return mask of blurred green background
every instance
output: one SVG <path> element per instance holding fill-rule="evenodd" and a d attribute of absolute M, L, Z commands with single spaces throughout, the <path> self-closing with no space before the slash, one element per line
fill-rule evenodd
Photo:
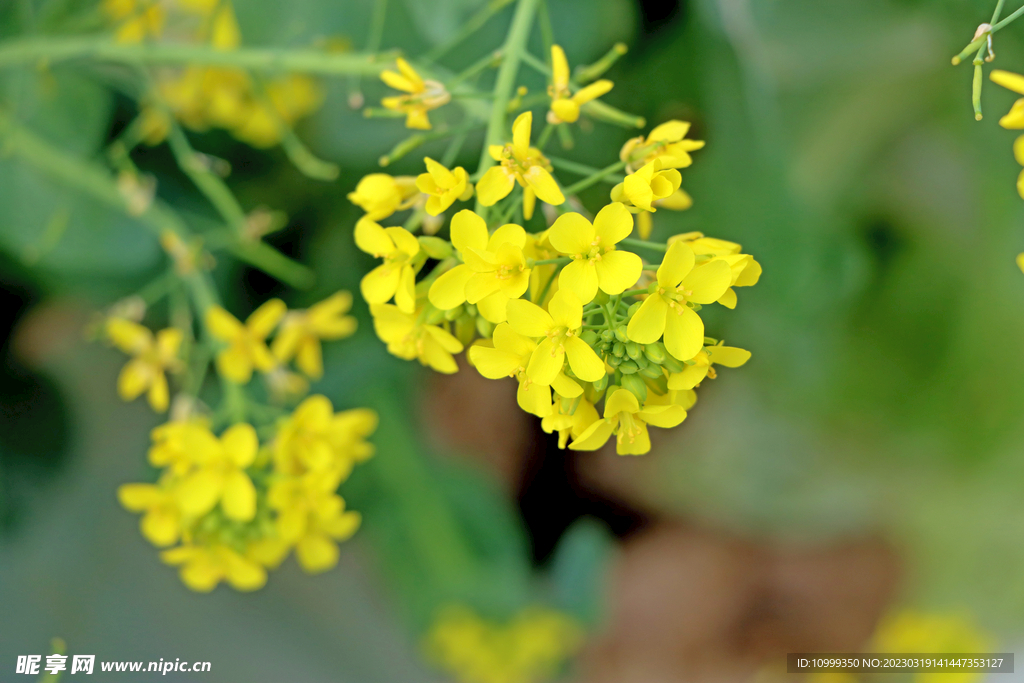
<path fill-rule="evenodd" d="M 851 4 L 808 0 L 549 0 L 555 34 L 573 64 L 593 61 L 619 40 L 631 49 L 608 75 L 617 85 L 604 100 L 656 123 L 675 117 L 694 122 L 692 137 L 708 141 L 682 179 L 696 203 L 688 212 L 655 216 L 655 238 L 695 230 L 740 243 L 764 265 L 764 276 L 728 316 L 711 311 L 708 329 L 755 354 L 748 365 L 706 384 L 690 417 L 635 475 L 647 507 L 729 532 L 803 545 L 874 533 L 894 542 L 904 567 L 900 601 L 926 609 L 968 611 L 1004 639 L 1024 632 L 1024 380 L 1024 278 L 1013 259 L 1024 247 L 1024 204 L 1015 191 L 1014 135 L 996 124 L 1015 96 L 986 82 L 984 120 L 975 123 L 970 105 L 971 70 L 948 61 L 991 14 L 993 3 L 974 0 L 863 0 Z M 136 290 L 158 272 L 163 256 L 158 243 L 133 220 L 102 207 L 3 153 L 0 143 L 0 279 L 3 283 L 3 362 L 0 366 L 0 661 L 39 651 L 53 634 L 69 640 L 71 653 L 94 652 L 101 658 L 212 660 L 217 680 L 410 681 L 430 676 L 417 661 L 415 641 L 396 615 L 415 610 L 415 577 L 401 576 L 402 529 L 389 529 L 387 506 L 374 504 L 372 472 L 342 491 L 367 517 L 367 532 L 343 549 L 342 567 L 326 576 L 305 577 L 290 562 L 256 595 L 188 593 L 135 531 L 136 519 L 115 504 L 116 485 L 145 475 L 144 453 L 156 418 L 140 404 L 122 405 L 113 393 L 119 354 L 82 341 L 79 327 L 90 311 Z M 230 184 L 247 210 L 262 205 L 287 213 L 288 225 L 267 240 L 316 270 L 314 290 L 298 293 L 223 256 L 214 273 L 231 310 L 243 315 L 271 295 L 302 306 L 342 288 L 354 290 L 372 260 L 351 243 L 356 210 L 344 197 L 405 132 L 399 120 L 366 119 L 348 107 L 349 78 L 324 79 L 326 102 L 296 129 L 313 151 L 343 168 L 332 184 L 306 179 L 277 150 L 256 151 L 217 131 L 191 136 L 195 148 L 231 162 Z M 109 87 L 117 72 L 68 63 L 0 70 L 0 106 L 34 131 L 82 158 L 95 158 L 135 113 L 134 104 Z M 374 336 L 364 304 L 357 302 L 358 336 L 327 348 L 328 376 L 317 388 L 343 407 L 383 403 L 395 412 L 378 439 L 380 460 L 389 448 L 428 452 L 415 402 L 425 371 L 388 356 Z M 370 20 L 371 0 L 240 0 L 234 4 L 246 45 L 305 46 L 327 38 L 349 38 L 358 49 Z M 392 0 L 382 46 L 414 56 L 444 41 L 481 5 L 480 0 Z M 506 539 L 493 555 L 515 554 L 491 580 L 493 593 L 525 591 L 529 534 L 495 482 L 482 501 L 459 504 L 476 485 L 451 486 L 442 495 L 469 519 L 485 508 Z M 30 33 L 60 35 L 90 28 L 76 2 L 26 0 L 0 4 L 0 41 Z M 176 167 L 165 147 L 140 148 L 133 159 L 157 178 L 159 197 L 199 221 L 213 213 Z M 600 167 L 611 163 L 631 132 L 598 123 L 558 155 Z M 500 44 L 512 14 L 508 7 L 441 62 L 455 72 Z M 1024 70 L 1024 25 L 1015 25 L 996 35 L 997 68 Z M 439 477 L 488 479 L 475 468 L 452 475 L 428 457 L 426 467 Z M 475 169 L 479 138 L 470 139 L 458 163 Z M 395 174 L 420 172 L 416 154 L 386 170 Z M 605 201 L 603 186 L 582 196 L 592 211 Z M 385 89 L 367 78 L 362 86 L 371 104 Z M 543 92 L 543 81 L 524 71 L 531 92 Z"/>

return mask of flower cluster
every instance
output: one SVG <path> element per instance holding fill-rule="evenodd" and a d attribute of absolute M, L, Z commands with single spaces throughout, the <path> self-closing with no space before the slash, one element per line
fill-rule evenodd
<path fill-rule="evenodd" d="M 365 212 L 353 231 L 358 248 L 383 262 L 364 277 L 361 289 L 373 315 L 375 331 L 396 357 L 418 361 L 444 374 L 459 370 L 454 356 L 468 347 L 468 360 L 485 378 L 516 378 L 520 408 L 541 418 L 544 430 L 558 433 L 561 445 L 578 450 L 597 450 L 614 436 L 619 454 L 641 454 L 650 451 L 649 426 L 672 427 L 681 423 L 696 399 L 694 389 L 718 367 L 739 367 L 751 354 L 706 336 L 700 308 L 714 304 L 736 308 L 736 288 L 756 284 L 762 267 L 737 244 L 696 233 L 676 235 L 664 243 L 649 242 L 651 215 L 661 208 L 686 208 L 693 202 L 681 189 L 681 169 L 693 163 L 690 154 L 705 143 L 688 139 L 689 123 L 671 120 L 624 144 L 618 166 L 629 172 L 610 190 L 609 202 L 593 216 L 563 209 L 567 197 L 540 148 L 531 145 L 533 114 L 526 110 L 513 120 L 509 143 L 489 145 L 494 165 L 482 172 L 474 189 L 462 168 L 451 170 L 425 157 L 426 172 L 416 182 L 375 173 L 363 179 L 349 198 Z M 580 117 L 581 107 L 611 89 L 610 83 L 570 93 L 564 52 L 553 50 L 554 73 L 548 126 L 564 126 Z M 403 227 L 383 227 L 380 223 L 405 208 L 439 217 L 458 200 L 468 200 L 476 192 L 477 208 L 455 210 L 448 223 L 448 239 L 414 233 L 418 222 L 409 219 Z M 537 198 L 552 207 L 539 231 L 528 231 Z M 516 212 L 523 224 L 507 221 Z M 639 224 L 640 240 L 630 238 Z"/>
<path fill-rule="evenodd" d="M 244 422 L 234 424 L 216 436 L 205 419 L 194 418 L 166 423 L 153 430 L 148 463 L 161 470 L 156 483 L 124 483 L 117 492 L 123 507 L 143 515 L 139 526 L 144 537 L 157 547 L 168 548 L 160 554 L 164 562 L 180 567 L 181 580 L 194 591 L 208 592 L 224 581 L 241 591 L 255 590 L 266 584 L 266 570 L 277 567 L 293 548 L 301 566 L 311 574 L 332 568 L 338 560 L 337 542 L 347 540 L 360 525 L 359 513 L 348 511 L 337 490 L 356 464 L 372 456 L 373 447 L 364 440 L 376 430 L 376 414 L 362 409 L 335 413 L 329 400 L 317 394 L 306 399 L 293 413 L 279 421 L 273 439 L 261 445 L 254 425 Z"/>
<path fill-rule="evenodd" d="M 505 624 L 483 618 L 468 608 L 461 606 L 450 606 L 440 612 L 424 639 L 428 658 L 461 683 L 532 683 L 553 678 L 582 644 L 583 632 L 577 623 L 562 613 L 544 607 L 534 607 L 523 610 Z"/>
<path fill-rule="evenodd" d="M 213 127 L 229 130 L 234 137 L 255 147 L 272 147 L 281 141 L 285 128 L 319 108 L 323 99 L 321 88 L 309 76 L 289 74 L 259 82 L 241 68 L 194 65 L 160 72 L 156 80 L 156 91 L 149 96 L 155 103 L 144 110 L 141 120 L 145 142 L 156 145 L 165 138 L 169 130 L 168 111 L 190 129 L 203 131 Z M 216 0 L 193 0 L 173 3 L 145 0 L 104 0 L 103 7 L 107 15 L 116 26 L 115 37 L 121 43 L 135 43 L 168 38 L 209 45 L 218 50 L 234 50 L 241 44 L 241 33 L 231 2 Z"/>

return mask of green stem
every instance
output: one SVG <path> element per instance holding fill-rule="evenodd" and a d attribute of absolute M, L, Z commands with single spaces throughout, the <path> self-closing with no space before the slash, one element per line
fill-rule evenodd
<path fill-rule="evenodd" d="M 539 137 L 537 143 L 537 148 L 542 151 L 546 148 L 548 142 L 555 129 L 555 124 L 548 122 Z"/>
<path fill-rule="evenodd" d="M 445 83 L 446 89 L 450 92 L 458 85 L 472 78 L 488 68 L 499 64 L 501 59 L 501 51 L 499 50 L 485 56 L 463 71 L 455 76 Z"/>
<path fill-rule="evenodd" d="M 518 0 L 509 30 L 503 48 L 504 59 L 499 69 L 494 88 L 494 98 L 484 143 L 476 176 L 481 178 L 483 173 L 495 163 L 489 153 L 489 146 L 502 144 L 506 136 L 506 120 L 508 104 L 516 85 L 516 79 L 519 67 L 530 33 L 534 16 L 539 0 Z M 482 207 L 478 199 L 476 203 L 477 214 Z"/>
<path fill-rule="evenodd" d="M 1024 14 L 1024 5 L 1010 15 L 994 24 L 991 29 L 974 40 L 970 43 L 956 56 L 952 60 L 954 65 L 960 64 L 964 60 L 968 58 L 970 54 L 985 46 L 987 42 L 988 36 L 994 34 L 1014 21 Z"/>
<path fill-rule="evenodd" d="M 184 132 L 168 110 L 164 110 L 172 122 L 168 138 L 168 143 L 179 167 L 214 207 L 220 216 L 237 236 L 243 233 L 246 220 L 246 213 L 222 178 L 211 171 L 191 146 Z"/>
<path fill-rule="evenodd" d="M 232 50 L 220 50 L 208 45 L 164 43 L 148 43 L 130 44 L 116 43 L 107 38 L 71 38 L 62 36 L 42 38 L 35 37 L 10 40 L 0 46 L 0 68 L 42 61 L 48 64 L 77 59 L 89 59 L 130 64 L 197 65 L 234 67 L 273 72 L 285 71 L 337 75 L 351 74 L 378 75 L 386 66 L 385 54 L 335 53 L 309 49 L 267 48 L 240 48 Z"/>
<path fill-rule="evenodd" d="M 387 0 L 375 0 L 366 47 L 366 53 L 376 53 L 380 46 L 387 15 Z M 364 99 L 361 90 L 361 74 L 354 74 L 350 77 L 349 90 L 349 101 L 358 103 L 360 107 Z"/>
<path fill-rule="evenodd" d="M 570 196 L 579 192 L 591 186 L 620 171 L 625 168 L 626 162 L 620 161 L 604 168 L 571 186 L 563 190 L 563 195 Z"/>
<path fill-rule="evenodd" d="M 447 41 L 435 47 L 422 56 L 422 60 L 430 62 L 436 61 L 441 57 L 456 46 L 475 33 L 494 15 L 515 0 L 490 0 L 472 17 Z"/>
<path fill-rule="evenodd" d="M 616 184 L 623 181 L 624 177 L 620 174 L 610 174 L 604 173 L 604 169 L 598 169 L 594 167 L 569 160 L 548 156 L 547 158 L 555 168 L 584 176 L 604 174 L 601 180 L 612 184 Z"/>
<path fill-rule="evenodd" d="M 635 248 L 645 248 L 663 252 L 667 252 L 669 245 L 630 238 L 625 238 L 618 243 L 627 246 L 631 246 Z"/>
<path fill-rule="evenodd" d="M 621 297 L 631 296 L 641 294 L 645 294 L 649 293 L 648 288 L 636 288 L 638 289 L 628 290 L 622 293 L 620 296 Z"/>
<path fill-rule="evenodd" d="M 545 265 L 556 264 L 562 265 L 571 262 L 571 257 L 559 257 L 561 258 L 548 259 L 532 261 L 528 262 L 528 267 L 532 267 Z"/>

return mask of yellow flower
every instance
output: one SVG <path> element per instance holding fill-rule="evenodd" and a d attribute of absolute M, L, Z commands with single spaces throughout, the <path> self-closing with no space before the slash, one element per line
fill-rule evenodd
<path fill-rule="evenodd" d="M 969 617 L 952 614 L 927 614 L 908 610 L 889 615 L 882 621 L 873 637 L 872 651 L 887 653 L 925 652 L 942 654 L 991 652 L 994 646 L 991 637 L 980 629 Z M 963 683 L 980 680 L 983 676 L 978 673 L 950 674 L 933 673 L 919 673 L 914 676 L 915 683 L 941 683 L 954 680 Z"/>
<path fill-rule="evenodd" d="M 257 98 L 249 102 L 243 114 L 229 127 L 236 138 L 258 148 L 268 148 L 280 143 L 283 134 L 282 125 L 289 126 L 319 108 L 323 101 L 323 91 L 313 79 L 303 75 L 289 75 L 282 78 L 273 80 L 267 83 L 265 100 Z"/>
<path fill-rule="evenodd" d="M 548 89 L 548 94 L 553 99 L 546 119 L 552 124 L 577 122 L 580 114 L 580 108 L 585 104 L 604 95 L 614 87 L 612 81 L 605 79 L 599 80 L 586 86 L 572 95 L 569 85 L 569 69 L 566 57 L 562 47 L 553 44 L 551 48 L 552 66 L 552 82 Z"/>
<path fill-rule="evenodd" d="M 495 327 L 490 347 L 481 342 L 469 348 L 468 355 L 469 361 L 481 375 L 490 379 L 500 379 L 506 377 L 515 377 L 519 383 L 517 398 L 519 406 L 526 412 L 545 418 L 552 410 L 551 386 L 533 381 L 526 373 L 526 369 L 538 344 L 531 339 L 515 332 L 508 323 L 503 322 Z M 583 394 L 583 389 L 562 372 L 558 372 L 551 384 L 559 394 L 572 399 Z"/>
<path fill-rule="evenodd" d="M 337 564 L 339 554 L 336 542 L 344 541 L 355 533 L 361 522 L 360 513 L 344 510 L 344 500 L 333 492 L 336 485 L 331 477 L 316 472 L 299 477 L 289 477 L 277 480 L 271 484 L 268 496 L 269 506 L 278 512 L 277 530 L 282 542 L 295 545 L 297 559 L 306 572 L 315 573 L 326 571 Z"/>
<path fill-rule="evenodd" d="M 633 165 L 639 163 L 646 164 L 658 159 L 661 163 L 661 168 L 684 168 L 692 165 L 692 158 L 689 153 L 705 146 L 705 141 L 685 139 L 691 124 L 685 121 L 671 120 L 654 128 L 647 137 L 639 136 L 626 142 L 620 152 L 620 159 L 627 164 L 627 169 L 632 171 Z"/>
<path fill-rule="evenodd" d="M 524 218 L 532 218 L 536 198 L 555 206 L 561 205 L 566 199 L 549 171 L 551 167 L 539 150 L 530 146 L 532 122 L 532 112 L 526 111 L 518 116 L 513 123 L 513 142 L 504 146 L 492 145 L 489 149 L 490 156 L 500 163 L 487 171 L 477 184 L 478 199 L 483 206 L 492 206 L 510 193 L 517 181 L 524 188 L 523 199 Z"/>
<path fill-rule="evenodd" d="M 160 468 L 169 468 L 170 472 L 180 477 L 188 473 L 192 469 L 193 459 L 203 461 L 215 457 L 220 447 L 220 443 L 210 431 L 207 422 L 197 419 L 168 422 L 153 429 L 151 433 L 152 445 L 148 453 L 148 460 L 152 466 Z"/>
<path fill-rule="evenodd" d="M 255 459 L 259 446 L 255 429 L 249 424 L 239 423 L 226 430 L 221 437 L 219 449 L 190 453 L 195 469 L 183 478 L 176 490 L 179 505 L 183 513 L 192 517 L 199 517 L 210 511 L 219 503 L 225 515 L 232 520 L 245 522 L 252 520 L 256 512 L 256 490 L 249 476 L 244 470 L 252 464 Z"/>
<path fill-rule="evenodd" d="M 355 227 L 355 242 L 361 250 L 383 260 L 383 264 L 377 267 L 362 278 L 360 288 L 363 297 L 370 304 L 384 304 L 394 296 L 396 305 L 405 313 L 411 313 L 415 307 L 415 274 L 410 261 L 420 252 L 420 245 L 416 237 L 401 227 L 384 228 L 368 218 L 361 218 Z"/>
<path fill-rule="evenodd" d="M 461 683 L 533 683 L 554 678 L 566 660 L 583 645 L 583 631 L 577 623 L 562 613 L 539 606 L 525 608 L 505 624 L 483 619 L 465 606 L 451 605 L 440 611 L 425 637 L 425 645 L 429 659 Z"/>
<path fill-rule="evenodd" d="M 119 502 L 128 512 L 145 513 L 140 521 L 140 530 L 143 536 L 155 546 L 164 547 L 171 545 L 180 538 L 182 529 L 182 517 L 175 495 L 169 485 L 170 480 L 164 477 L 160 485 L 137 483 L 124 484 L 118 488 L 117 494 Z"/>
<path fill-rule="evenodd" d="M 725 261 L 713 260 L 695 268 L 695 254 L 687 244 L 677 242 L 670 246 L 662 263 L 657 272 L 657 283 L 627 325 L 627 335 L 631 340 L 641 344 L 654 343 L 664 334 L 665 348 L 676 358 L 683 361 L 692 359 L 703 348 L 704 326 L 702 319 L 687 303 L 710 304 L 721 298 L 731 281 L 731 270 Z"/>
<path fill-rule="evenodd" d="M 708 256 L 725 261 L 729 265 L 732 272 L 732 280 L 730 286 L 717 302 L 731 309 L 735 308 L 737 301 L 737 297 L 733 287 L 752 286 L 757 283 L 762 272 L 762 267 L 752 256 L 741 253 L 742 249 L 741 245 L 725 240 L 706 237 L 701 232 L 693 232 L 671 237 L 668 241 L 670 245 L 677 241 L 682 241 L 689 245 L 697 257 Z"/>
<path fill-rule="evenodd" d="M 458 167 L 451 170 L 430 158 L 425 156 L 424 161 L 428 172 L 418 175 L 416 185 L 419 190 L 428 196 L 425 207 L 426 212 L 432 216 L 437 216 L 446 210 L 458 199 L 464 201 L 469 199 L 473 193 L 473 184 L 468 182 L 468 175 L 464 168 Z"/>
<path fill-rule="evenodd" d="M 263 304 L 251 314 L 244 325 L 236 318 L 219 306 L 214 306 L 206 311 L 206 324 L 210 332 L 215 338 L 228 343 L 228 347 L 217 354 L 216 361 L 218 372 L 224 377 L 236 383 L 244 384 L 250 380 L 254 368 L 264 373 L 275 367 L 275 360 L 264 342 L 286 313 L 285 303 L 278 299 L 272 299 Z"/>
<path fill-rule="evenodd" d="M 397 211 L 410 208 L 418 194 L 414 179 L 406 176 L 393 177 L 383 173 L 374 173 L 363 177 L 357 185 L 355 190 L 347 195 L 348 200 L 363 209 L 367 218 L 373 221 L 379 221 L 387 218 Z"/>
<path fill-rule="evenodd" d="M 179 370 L 182 362 L 177 358 L 183 337 L 182 332 L 174 327 L 159 331 L 155 337 L 150 330 L 136 323 L 120 318 L 110 318 L 106 326 L 107 335 L 118 348 L 134 357 L 123 368 L 118 378 L 118 393 L 123 400 L 132 401 L 148 389 L 147 399 L 156 412 L 165 412 L 169 404 L 169 390 L 165 372 Z"/>
<path fill-rule="evenodd" d="M 706 376 L 715 380 L 716 374 L 713 365 L 716 364 L 732 368 L 739 367 L 745 364 L 752 355 L 749 351 L 734 347 L 727 347 L 720 344 L 715 346 L 706 347 L 693 358 L 694 363 L 685 367 L 681 372 L 670 375 L 668 381 L 668 388 L 672 390 L 688 390 L 698 386 Z"/>
<path fill-rule="evenodd" d="M 471 210 L 462 210 L 454 216 L 451 223 L 451 241 L 464 262 L 444 273 L 432 284 L 428 294 L 429 301 L 440 310 L 450 310 L 467 301 L 477 306 L 480 313 L 486 320 L 496 323 L 505 321 L 507 302 L 523 295 L 529 287 L 530 273 L 523 250 L 528 239 L 524 230 L 520 225 L 508 224 L 501 226 L 489 237 L 485 221 Z"/>
<path fill-rule="evenodd" d="M 387 70 L 381 73 L 381 78 L 389 87 L 408 93 L 404 95 L 384 98 L 381 103 L 385 108 L 406 114 L 406 126 L 411 129 L 430 130 L 431 126 L 428 116 L 429 111 L 440 107 L 450 102 L 451 96 L 440 82 L 422 79 L 416 71 L 401 57 L 396 60 L 399 72 Z"/>
<path fill-rule="evenodd" d="M 656 209 L 661 208 L 665 208 L 676 211 L 686 210 L 692 207 L 693 201 L 689 194 L 680 188 L 667 197 L 653 201 L 652 206 Z M 653 227 L 651 213 L 646 211 L 642 211 L 638 214 L 637 221 L 637 231 L 641 239 L 645 240 L 649 239 Z"/>
<path fill-rule="evenodd" d="M 1024 76 L 1010 72 L 996 69 L 990 72 L 990 79 L 997 84 L 1019 94 L 1024 96 Z M 1010 111 L 1000 119 L 999 124 L 1006 129 L 1024 129 L 1024 97 L 1015 101 Z"/>
<path fill-rule="evenodd" d="M 227 545 L 220 543 L 207 545 L 188 544 L 161 552 L 161 558 L 165 563 L 173 566 L 180 565 L 179 576 L 187 587 L 196 592 L 208 592 L 213 590 L 221 580 L 225 580 L 234 588 L 241 591 L 250 591 L 260 589 L 266 582 L 266 572 L 260 564 Z"/>
<path fill-rule="evenodd" d="M 564 411 L 561 401 L 556 401 L 554 406 L 555 410 L 549 415 L 542 419 L 541 426 L 545 433 L 552 433 L 557 431 L 559 436 L 558 447 L 564 449 L 570 436 L 575 440 L 590 426 L 601 419 L 594 405 L 584 398 L 579 403 L 571 414 Z"/>
<path fill-rule="evenodd" d="M 543 338 L 531 355 L 525 373 L 532 381 L 542 385 L 551 385 L 562 370 L 567 358 L 571 370 L 576 377 L 584 381 L 592 382 L 606 376 L 605 364 L 588 344 L 579 337 L 582 327 L 582 303 L 575 294 L 567 290 L 559 290 L 551 299 L 547 311 L 533 303 L 522 299 L 511 300 L 508 304 L 508 321 L 512 330 L 526 337 Z"/>
<path fill-rule="evenodd" d="M 622 203 L 612 203 L 603 208 L 596 216 L 593 224 L 578 213 L 567 213 L 560 216 L 551 227 L 547 235 L 552 246 L 561 253 L 573 257 L 573 262 L 565 266 L 559 275 L 559 288 L 572 290 L 585 305 L 593 300 L 599 288 L 607 294 L 614 295 L 620 294 L 638 281 L 643 267 L 641 258 L 634 253 L 615 250 L 615 245 L 630 234 L 633 228 L 633 218 Z"/>
<path fill-rule="evenodd" d="M 313 472 L 328 479 L 332 490 L 348 477 L 354 465 L 370 458 L 374 452 L 373 445 L 364 440 L 377 429 L 378 419 L 376 413 L 368 409 L 357 409 L 335 413 L 330 400 L 321 394 L 307 397 L 280 425 L 273 444 L 275 470 L 281 474 L 292 476 Z"/>
<path fill-rule="evenodd" d="M 570 450 L 596 450 L 604 445 L 614 432 L 617 436 L 616 447 L 618 455 L 641 455 L 650 451 L 648 424 L 658 427 L 669 428 L 679 425 L 686 417 L 686 412 L 680 405 L 646 405 L 642 410 L 635 395 L 626 389 L 618 388 L 606 400 L 604 410 L 604 418 L 592 424 L 569 445 Z"/>
<path fill-rule="evenodd" d="M 652 203 L 672 196 L 679 188 L 681 183 L 681 176 L 677 170 L 670 168 L 662 170 L 662 161 L 658 158 L 646 164 L 634 173 L 626 176 L 624 182 L 617 185 L 611 190 L 611 198 L 613 202 L 627 202 L 637 209 L 653 212 L 657 210 Z"/>
<path fill-rule="evenodd" d="M 374 304 L 369 307 L 373 317 L 375 330 L 380 339 L 386 343 L 389 352 L 398 357 L 407 360 L 417 359 L 424 365 L 428 366 L 441 373 L 450 374 L 457 372 L 458 368 L 452 354 L 463 351 L 463 344 L 451 334 L 437 325 L 427 324 L 423 321 L 421 313 L 409 314 L 390 304 Z"/>
<path fill-rule="evenodd" d="M 309 378 L 318 379 L 324 374 L 320 340 L 338 340 L 349 336 L 354 333 L 357 323 L 355 318 L 345 315 L 351 309 L 352 297 L 348 291 L 339 291 L 330 297 L 304 311 L 290 311 L 283 320 L 280 332 L 276 336 L 271 348 L 274 355 L 280 362 L 286 362 L 295 356 L 299 367 Z"/>
<path fill-rule="evenodd" d="M 160 38 L 166 18 L 164 9 L 161 3 L 151 0 L 104 0 L 102 6 L 105 13 L 114 21 L 121 22 L 117 27 L 115 38 L 118 43 L 139 43 L 149 38 Z"/>

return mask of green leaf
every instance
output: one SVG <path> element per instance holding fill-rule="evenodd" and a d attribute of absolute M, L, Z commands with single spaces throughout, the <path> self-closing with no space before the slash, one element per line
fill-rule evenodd
<path fill-rule="evenodd" d="M 556 549 L 551 568 L 551 575 L 555 605 L 569 613 L 585 623 L 594 624 L 599 620 L 602 610 L 602 598 L 603 580 L 613 548 L 613 541 L 605 527 L 594 519 L 584 518 L 579 520 L 568 529 Z"/>

